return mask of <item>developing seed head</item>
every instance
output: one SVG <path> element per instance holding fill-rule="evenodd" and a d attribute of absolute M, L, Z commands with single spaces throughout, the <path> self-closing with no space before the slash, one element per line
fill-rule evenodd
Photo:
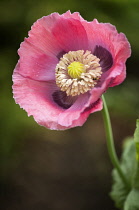
<path fill-rule="evenodd" d="M 68 73 L 70 77 L 75 79 L 77 79 L 75 78 L 80 79 L 81 74 L 85 72 L 84 64 L 83 64 L 80 62 L 75 61 L 73 62 L 69 65 L 68 64 L 67 70 L 68 68 Z"/>

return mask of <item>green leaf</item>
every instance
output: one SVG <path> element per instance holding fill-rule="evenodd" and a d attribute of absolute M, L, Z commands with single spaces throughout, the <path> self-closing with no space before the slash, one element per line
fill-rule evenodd
<path fill-rule="evenodd" d="M 136 129 L 134 135 L 134 141 L 133 138 L 127 139 L 124 143 L 123 152 L 121 160 L 121 164 L 120 164 L 124 174 L 125 174 L 127 179 L 130 184 L 131 188 L 130 190 L 127 189 L 123 183 L 116 169 L 114 169 L 112 174 L 114 183 L 112 187 L 112 190 L 110 194 L 112 199 L 114 200 L 117 207 L 121 209 L 128 210 L 139 210 L 139 120 L 137 120 L 136 123 Z"/>
<path fill-rule="evenodd" d="M 139 210 L 139 190 L 137 189 L 133 189 L 129 194 L 125 202 L 124 209 L 125 210 Z"/>
<path fill-rule="evenodd" d="M 133 172 L 135 171 L 136 165 L 135 150 L 136 152 L 135 145 L 133 139 L 134 138 L 129 138 L 125 140 L 124 145 L 124 149 L 121 160 L 121 167 L 124 173 L 128 177 L 126 177 L 132 187 L 133 180 L 135 175 Z M 115 201 L 115 204 L 118 208 L 123 209 L 124 205 L 125 202 L 129 193 L 129 191 L 125 186 L 122 181 L 116 169 L 114 169 L 112 174 L 114 183 L 112 187 L 112 190 L 110 194 L 111 198 Z"/>
<path fill-rule="evenodd" d="M 139 191 L 139 118 L 136 122 L 136 129 L 134 135 L 134 140 L 136 148 L 136 171 L 134 179 L 133 187 L 137 188 Z"/>
<path fill-rule="evenodd" d="M 136 156 L 138 163 L 139 161 L 139 119 L 137 119 L 136 124 L 136 129 L 134 135 L 134 139 L 136 147 Z"/>

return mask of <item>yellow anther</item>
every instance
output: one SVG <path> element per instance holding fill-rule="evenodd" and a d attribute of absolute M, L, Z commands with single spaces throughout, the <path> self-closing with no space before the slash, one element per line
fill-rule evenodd
<path fill-rule="evenodd" d="M 68 68 L 68 73 L 70 77 L 76 79 L 76 78 L 79 79 L 82 73 L 85 71 L 84 64 L 80 63 L 82 62 L 77 62 L 76 61 L 72 62 L 67 68 Z"/>

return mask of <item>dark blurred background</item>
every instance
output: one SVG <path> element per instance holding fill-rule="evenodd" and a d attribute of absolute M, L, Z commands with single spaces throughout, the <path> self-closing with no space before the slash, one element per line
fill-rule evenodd
<path fill-rule="evenodd" d="M 0 84 L 0 107 L 1 115 L 0 129 L 0 210 L 7 210 L 85 210 L 89 209 L 102 210 L 116 210 L 113 203 L 108 195 L 110 191 L 112 182 L 111 177 L 112 166 L 109 159 L 106 146 L 105 134 L 103 124 L 102 113 L 100 112 L 91 115 L 85 124 L 81 127 L 74 128 L 66 131 L 50 131 L 40 126 L 34 121 L 32 117 L 28 118 L 26 112 L 21 109 L 15 104 L 12 94 L 12 73 L 18 59 L 17 50 L 21 42 L 28 33 L 32 24 L 38 19 L 53 12 L 63 13 L 69 9 L 73 12 L 78 10 L 84 18 L 89 21 L 97 18 L 99 22 L 109 22 L 117 27 L 118 31 L 125 33 L 132 47 L 132 56 L 127 63 L 127 78 L 124 83 L 119 86 L 109 89 L 105 95 L 110 111 L 117 152 L 120 157 L 123 139 L 127 136 L 132 136 L 135 128 L 135 121 L 139 114 L 139 57 L 139 0 L 87 0 L 83 1 L 79 0 L 33 0 L 0 0 L 0 67 L 1 71 L 0 76 L 1 80 Z"/>

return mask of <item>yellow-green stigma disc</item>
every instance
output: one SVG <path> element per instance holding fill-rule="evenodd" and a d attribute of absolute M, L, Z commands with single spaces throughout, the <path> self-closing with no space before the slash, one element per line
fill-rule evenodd
<path fill-rule="evenodd" d="M 84 71 L 84 64 L 80 63 L 82 62 L 77 62 L 76 61 L 72 62 L 67 68 L 68 68 L 68 73 L 70 77 L 75 79 L 78 78 L 79 79 L 81 75 Z"/>

